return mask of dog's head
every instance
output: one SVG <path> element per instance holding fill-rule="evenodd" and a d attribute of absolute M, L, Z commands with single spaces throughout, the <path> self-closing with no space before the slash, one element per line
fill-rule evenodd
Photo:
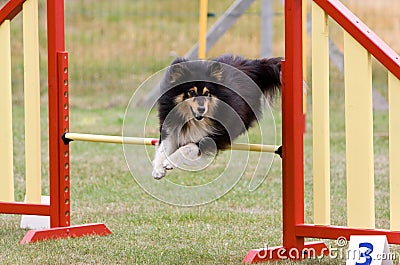
<path fill-rule="evenodd" d="M 178 107 L 179 112 L 186 118 L 190 119 L 194 118 L 199 121 L 208 116 L 208 117 L 212 116 L 214 110 L 217 103 L 216 95 L 217 83 L 222 82 L 223 74 L 221 63 L 206 61 L 189 61 L 178 59 L 173 62 L 167 74 L 168 75 L 167 79 L 170 86 L 174 88 L 174 102 Z"/>
<path fill-rule="evenodd" d="M 184 114 L 188 119 L 190 114 L 197 120 L 202 120 L 206 116 L 212 116 L 216 104 L 215 95 L 214 96 L 211 91 L 212 84 L 208 84 L 208 86 L 206 82 L 190 82 L 190 83 L 183 85 L 184 89 L 180 94 L 175 97 L 175 102 L 178 106 L 180 112 Z"/>

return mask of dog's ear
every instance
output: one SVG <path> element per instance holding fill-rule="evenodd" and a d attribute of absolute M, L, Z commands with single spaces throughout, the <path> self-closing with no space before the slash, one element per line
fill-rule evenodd
<path fill-rule="evenodd" d="M 183 58 L 179 57 L 176 58 L 175 58 L 168 70 L 169 79 L 169 83 L 171 84 L 175 83 L 180 80 L 184 76 L 187 71 L 184 63 L 188 61 L 187 60 Z"/>
<path fill-rule="evenodd" d="M 223 68 L 221 64 L 222 63 L 216 62 L 211 62 L 211 63 L 208 68 L 207 76 L 208 76 L 212 79 L 219 82 L 223 81 Z"/>

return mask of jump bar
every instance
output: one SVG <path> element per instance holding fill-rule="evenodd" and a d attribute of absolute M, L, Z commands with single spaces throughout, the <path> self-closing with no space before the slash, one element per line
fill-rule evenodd
<path fill-rule="evenodd" d="M 77 133 L 64 133 L 62 136 L 64 143 L 67 144 L 72 141 L 82 141 L 93 142 L 108 143 L 123 144 L 146 145 L 155 145 L 158 143 L 158 139 L 152 138 L 130 137 L 115 136 L 105 135 L 100 135 Z M 231 145 L 231 150 L 239 150 L 259 152 L 266 152 L 273 153 L 277 154 L 282 157 L 282 146 L 256 144 L 255 144 L 235 143 Z"/>

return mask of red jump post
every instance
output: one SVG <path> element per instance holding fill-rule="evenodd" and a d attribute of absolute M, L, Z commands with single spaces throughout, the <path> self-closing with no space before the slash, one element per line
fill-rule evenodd
<path fill-rule="evenodd" d="M 306 248 L 309 252 L 313 251 L 319 255 L 329 253 L 326 245 L 322 242 L 310 242 L 305 245 L 303 236 L 298 236 L 296 229 L 297 225 L 304 224 L 304 175 L 303 138 L 304 128 L 303 105 L 303 82 L 302 59 L 302 0 L 285 0 L 285 61 L 282 62 L 282 75 L 283 77 L 282 92 L 282 187 L 283 197 L 282 202 L 283 208 L 282 212 L 283 220 L 283 245 L 278 247 L 263 248 L 250 250 L 244 259 L 244 263 L 253 263 L 271 260 L 278 260 L 284 258 L 298 259 L 309 256 L 302 250 Z"/>
<path fill-rule="evenodd" d="M 61 137 L 64 133 L 69 131 L 68 68 L 68 52 L 65 51 L 64 14 L 64 0 L 47 0 L 47 7 L 48 47 L 48 70 L 49 138 L 50 188 L 50 229 L 29 231 L 21 242 L 21 244 L 43 240 L 57 238 L 78 237 L 88 235 L 107 235 L 112 233 L 104 224 L 91 224 L 76 226 L 70 226 L 70 160 L 69 145 L 64 143 Z"/>
<path fill-rule="evenodd" d="M 61 138 L 64 132 L 69 132 L 68 75 L 68 54 L 65 50 L 64 19 L 64 0 L 47 0 L 47 19 L 48 41 L 48 102 L 49 124 L 49 163 L 50 171 L 49 175 L 50 181 L 50 205 L 26 203 L 22 202 L 0 202 L 0 213 L 9 214 L 24 214 L 50 216 L 50 229 L 38 230 L 33 230 L 29 231 L 21 242 L 21 244 L 49 239 L 84 236 L 85 235 L 104 235 L 111 234 L 110 230 L 103 224 L 91 224 L 76 226 L 70 226 L 70 156 L 68 144 L 65 144 Z M 0 10 L 0 24 L 7 20 L 12 20 L 23 8 L 24 0 L 9 0 Z"/>

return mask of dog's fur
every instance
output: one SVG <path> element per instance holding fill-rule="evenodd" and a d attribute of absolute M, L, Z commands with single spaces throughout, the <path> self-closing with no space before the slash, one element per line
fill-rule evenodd
<path fill-rule="evenodd" d="M 209 61 L 191 61 L 181 58 L 175 59 L 167 71 L 160 87 L 161 93 L 158 103 L 158 107 L 160 126 L 160 138 L 153 163 L 153 178 L 159 179 L 165 176 L 167 171 L 183 164 L 192 166 L 201 163 L 204 157 L 221 150 L 228 148 L 233 140 L 248 129 L 260 117 L 262 110 L 262 94 L 271 101 L 278 93 L 281 86 L 281 58 L 260 59 L 252 60 L 238 56 L 228 55 L 223 55 Z"/>

